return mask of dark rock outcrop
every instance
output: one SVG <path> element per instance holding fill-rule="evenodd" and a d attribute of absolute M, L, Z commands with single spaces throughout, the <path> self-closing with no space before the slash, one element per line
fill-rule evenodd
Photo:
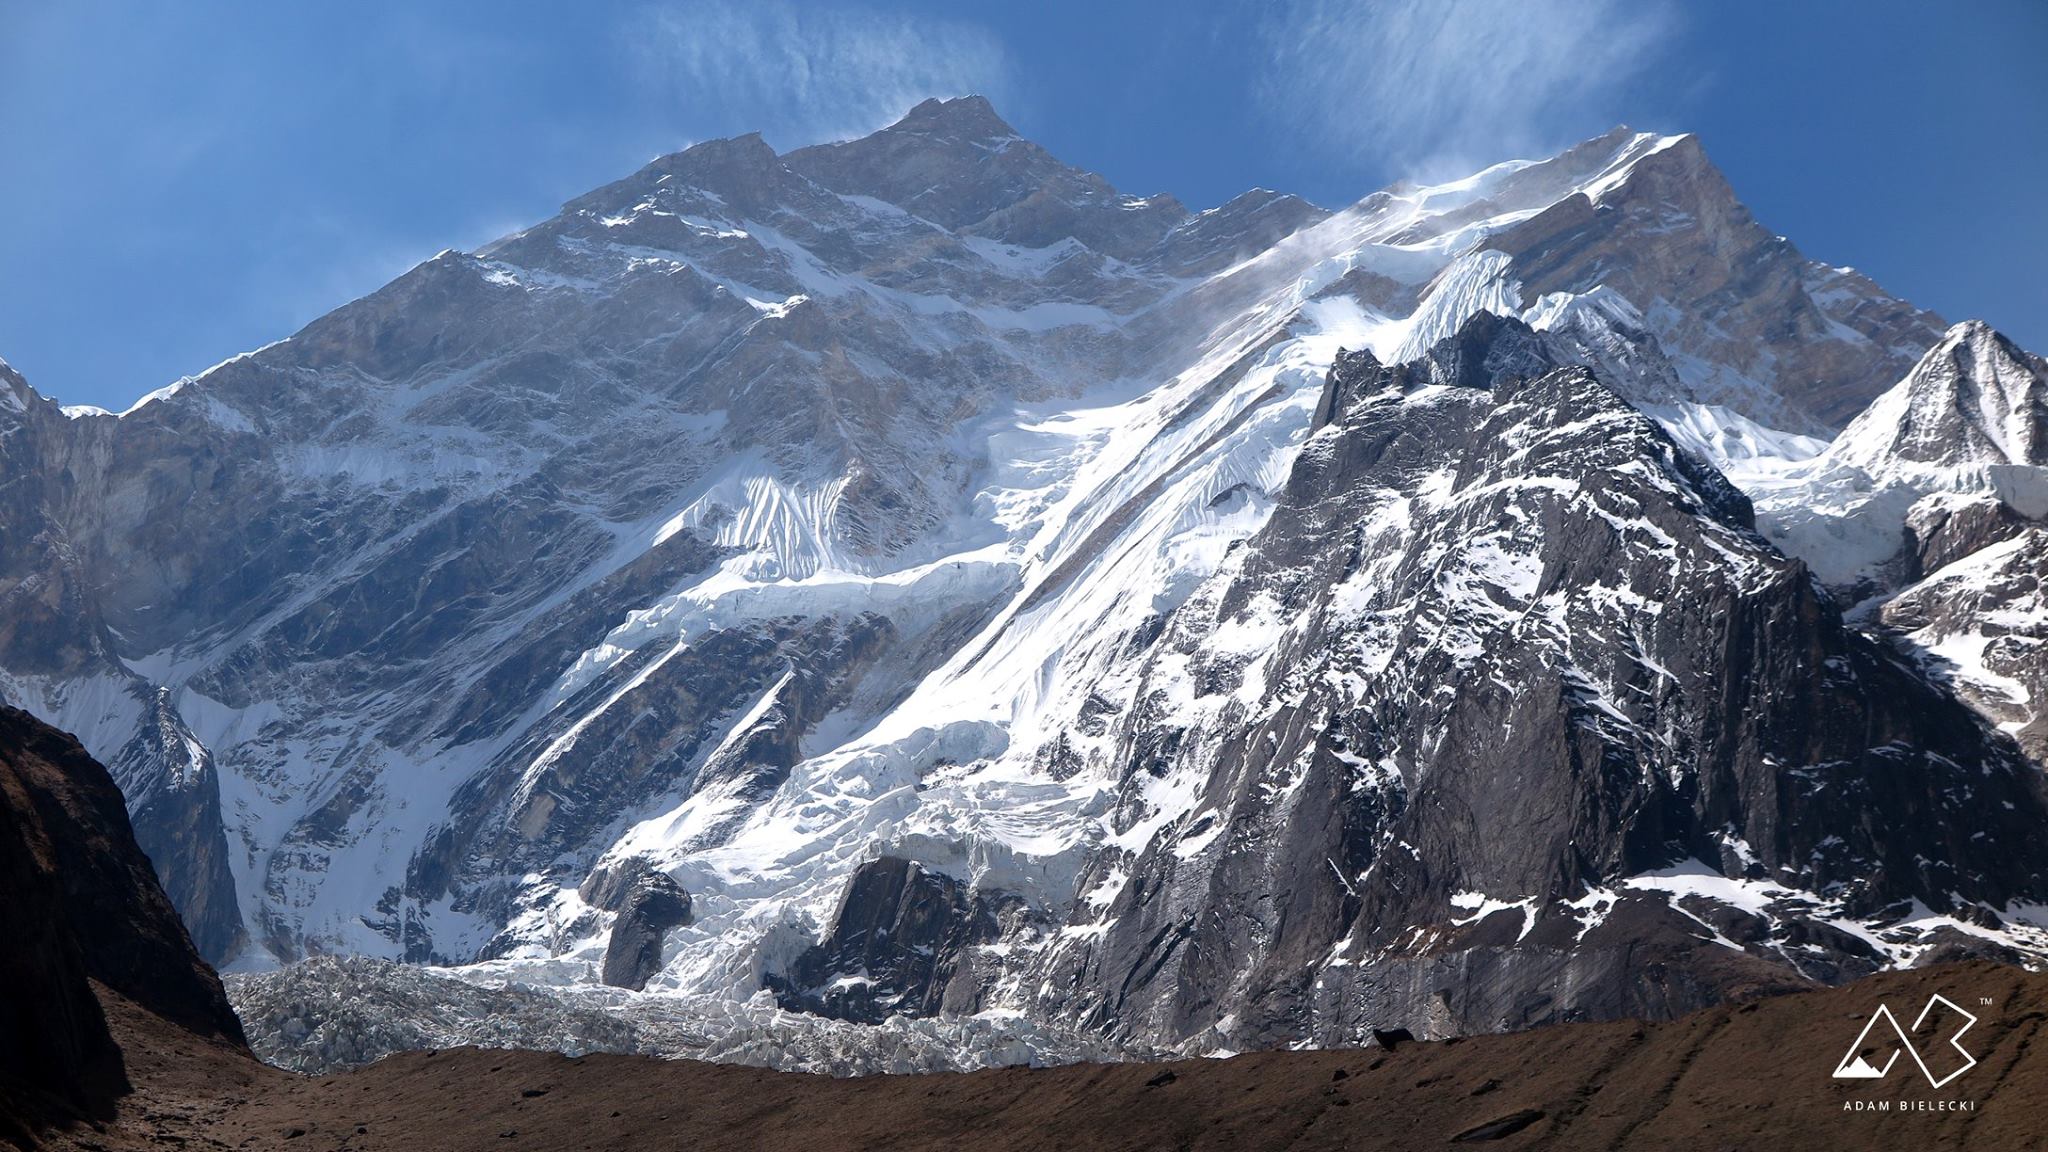
<path fill-rule="evenodd" d="M 158 879 L 184 923 L 199 954 L 210 963 L 226 963 L 246 940 L 229 857 L 226 826 L 221 810 L 219 773 L 212 757 L 190 731 L 163 691 L 138 680 L 129 688 L 149 708 L 149 722 L 107 765 L 127 800 L 138 845 L 156 867 Z"/>
<path fill-rule="evenodd" d="M 21 710 L 0 707 L 0 757 L 25 784 L 24 791 L 48 841 L 54 875 L 64 898 L 68 925 L 79 946 L 89 976 L 152 1012 L 197 1033 L 242 1042 L 241 1027 L 213 970 L 198 956 L 176 912 L 165 895 L 146 856 L 137 848 L 122 798 L 105 771 L 71 737 L 48 727 Z"/>
<path fill-rule="evenodd" d="M 664 935 L 669 929 L 689 924 L 692 912 L 690 895 L 664 873 L 648 871 L 639 875 L 627 888 L 619 902 L 617 916 L 611 930 L 602 968 L 602 983 L 639 991 L 660 967 Z"/>
<path fill-rule="evenodd" d="M 7 924 L 0 946 L 0 1097 L 27 1088 L 94 1112 L 128 1087 L 121 1056 L 94 992 L 97 983 L 185 1031 L 241 1045 L 242 1031 L 217 978 L 198 955 L 133 836 L 121 795 L 106 772 L 72 739 L 16 709 L 0 708 L 0 922 Z"/>
<path fill-rule="evenodd" d="M 892 1014 L 927 1015 L 942 1011 L 973 1011 L 979 995 L 968 952 L 976 945 L 994 941 L 1000 935 L 1005 901 L 977 893 L 955 878 L 928 870 L 914 860 L 885 856 L 862 864 L 853 875 L 827 938 L 802 954 L 786 973 L 770 981 L 785 1007 L 875 1024 Z"/>
<path fill-rule="evenodd" d="M 2032 522 L 2002 501 L 1987 496 L 1978 498 L 1932 498 L 1917 503 L 1910 511 L 1905 521 L 1904 580 L 1916 581 L 1974 553 L 2024 533 Z"/>
<path fill-rule="evenodd" d="M 91 988 L 83 950 L 71 926 L 71 912 L 59 873 L 58 850 L 51 830 L 45 827 L 34 792 L 48 786 L 49 765 L 34 760 L 25 773 L 22 752 L 10 747 L 0 751 L 0 912 L 8 926 L 0 953 L 0 978 L 6 993 L 0 996 L 0 1092 L 10 1085 L 70 1095 L 77 1103 L 104 1097 L 125 1087 L 120 1057 Z"/>

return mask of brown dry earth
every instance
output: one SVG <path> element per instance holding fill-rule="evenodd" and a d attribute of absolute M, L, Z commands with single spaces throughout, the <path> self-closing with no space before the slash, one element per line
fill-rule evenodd
<path fill-rule="evenodd" d="M 1564 1025 L 1515 1034 L 1360 1050 L 1253 1054 L 1227 1059 L 842 1080 L 702 1063 L 470 1050 L 404 1054 L 354 1073 L 312 1079 L 270 1069 L 221 1041 L 202 1040 L 101 991 L 136 1089 L 109 1119 L 45 1132 L 48 1147 L 338 1150 L 461 1149 L 1039 1150 L 1488 1148 L 1492 1149 L 2027 1149 L 2048 1147 L 2047 976 L 1981 963 L 1881 975 L 1845 988 L 1789 995 L 1708 1010 L 1670 1023 Z M 1934 992 L 1981 1017 L 1962 1042 L 1981 1063 L 1936 1091 L 1905 1056 L 1883 1081 L 1841 1081 L 1830 1075 L 1879 1003 L 1888 1003 L 1908 1027 Z M 1899 1111 L 1895 1109 L 1967 1101 L 1972 1111 Z M 1938 1075 L 1949 1069 L 1935 1059 L 1941 1036 L 1919 1038 Z M 1847 1112 L 1844 1105 L 1889 1103 L 1894 1112 Z"/>

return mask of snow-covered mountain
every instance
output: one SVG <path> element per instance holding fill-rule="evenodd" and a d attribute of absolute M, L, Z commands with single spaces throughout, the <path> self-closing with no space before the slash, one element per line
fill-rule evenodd
<path fill-rule="evenodd" d="M 1767 534 L 1790 552 L 1803 556 L 1831 586 L 1868 591 L 1909 577 L 1917 570 L 1934 518 L 1948 523 L 1951 534 L 1973 517 L 1951 518 L 1961 505 L 1987 502 L 2027 518 L 2048 516 L 2048 365 L 1981 322 L 1956 324 L 1897 384 L 1881 395 L 1828 445 L 1780 452 L 1752 482 L 1764 507 Z M 1921 543 L 1908 544 L 1905 534 L 1910 520 Z"/>
<path fill-rule="evenodd" d="M 1978 321 L 1955 325 L 1898 384 L 1874 401 L 1825 450 L 1800 463 L 1782 458 L 1757 484 L 1766 533 L 1852 599 L 1865 601 L 1860 613 L 2000 727 L 2015 736 L 2036 760 L 2048 764 L 2048 721 L 2038 705 L 2048 694 L 2048 609 L 2038 589 L 2048 570 L 2048 364 Z"/>
<path fill-rule="evenodd" d="M 2000 487 L 2016 478 L 2008 469 L 2040 468 L 2048 458 L 2048 365 L 1980 322 L 1957 324 L 1898 385 L 1882 395 L 1845 428 L 1826 454 L 1829 466 L 1862 469 L 1878 484 L 1894 483 L 1955 490 L 1974 488 L 2008 495 L 2036 515 L 2048 511 L 2048 498 L 2037 492 Z"/>
<path fill-rule="evenodd" d="M 1736 480 L 1763 490 L 1942 341 L 1943 322 L 1762 230 L 1690 138 L 1615 131 L 1543 161 L 1513 161 L 1443 186 L 1396 185 L 1335 213 L 1262 189 L 1205 212 L 1121 192 L 1017 136 L 982 99 L 929 102 L 874 136 L 780 154 L 751 136 L 671 155 L 474 254 L 446 253 L 297 333 L 111 413 L 60 406 L 0 372 L 0 690 L 81 737 L 123 783 L 142 839 L 207 954 L 253 971 L 321 952 L 464 966 L 465 979 L 596 985 L 616 935 L 635 1003 L 723 1003 L 725 1020 L 979 1016 L 1025 1032 L 1189 1049 L 1349 1039 L 1382 1022 L 1445 1030 L 1689 1006 L 1764 980 L 1830 979 L 1950 948 L 2039 948 L 2041 775 L 1927 675 L 1851 629 L 1801 565 L 1758 536 Z M 1959 815 L 1890 836 L 1870 812 Z"/>
<path fill-rule="evenodd" d="M 1340 361 L 1330 380 L 1329 421 L 1305 446 L 1268 522 L 1172 617 L 1141 661 L 1111 761 L 1124 769 L 1112 823 L 1127 839 L 1095 859 L 1085 933 L 1053 953 L 1088 1012 L 1142 1037 L 1213 1034 L 1224 1047 L 1360 1042 L 1389 1018 L 1446 1032 L 1522 1026 L 1566 1014 L 1657 1015 L 1740 981 L 1799 975 L 1830 979 L 1919 955 L 1931 942 L 1867 929 L 1897 904 L 2000 906 L 2039 885 L 2048 856 L 2031 846 L 2042 816 L 2040 773 L 1842 620 L 1803 568 L 1758 537 L 1743 494 L 1581 367 L 1558 367 L 1529 328 L 1482 313 L 1419 361 L 1384 369 L 1365 352 Z M 1862 819 L 1871 810 L 1917 814 L 1917 825 L 1876 831 Z"/>

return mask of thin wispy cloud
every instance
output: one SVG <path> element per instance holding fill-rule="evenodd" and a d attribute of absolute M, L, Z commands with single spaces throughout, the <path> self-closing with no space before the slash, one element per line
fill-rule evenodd
<path fill-rule="evenodd" d="M 643 10 L 626 32 L 637 76 L 691 125 L 715 121 L 719 131 L 758 129 L 780 148 L 859 135 L 888 124 L 924 98 L 979 93 L 999 99 L 1007 92 L 1009 67 L 1002 44 L 982 26 L 962 21 L 914 19 L 896 11 L 859 5 L 801 5 L 783 0 L 685 0 Z"/>
<path fill-rule="evenodd" d="M 1297 129 L 1304 145 L 1351 151 L 1360 167 L 1392 166 L 1419 176 L 1439 175 L 1549 148 L 1604 129 L 1629 113 L 1626 98 L 1680 32 L 1677 8 L 1668 0 L 1298 0 L 1274 9 L 1263 29 L 1269 67 L 1257 95 L 1267 113 Z"/>

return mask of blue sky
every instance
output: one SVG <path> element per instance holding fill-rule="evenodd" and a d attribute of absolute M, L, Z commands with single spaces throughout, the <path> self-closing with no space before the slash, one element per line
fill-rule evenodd
<path fill-rule="evenodd" d="M 984 92 L 1020 131 L 1133 193 L 1171 192 L 1199 208 L 1261 184 L 1337 207 L 1402 176 L 1430 177 L 1551 150 L 1614 125 L 1696 133 L 1761 220 L 1817 258 L 1862 267 L 1893 291 L 1954 318 L 1983 317 L 2040 351 L 2048 344 L 2048 5 L 2028 0 L 1678 3 L 1674 0 L 1285 0 L 1202 3 L 795 3 L 791 0 L 677 0 L 667 3 L 189 3 L 0 0 L 0 353 L 50 395 L 120 408 L 147 390 L 284 335 L 445 247 L 469 248 L 553 213 L 562 201 L 696 140 L 760 129 L 780 148 L 877 128 L 924 96 Z"/>

